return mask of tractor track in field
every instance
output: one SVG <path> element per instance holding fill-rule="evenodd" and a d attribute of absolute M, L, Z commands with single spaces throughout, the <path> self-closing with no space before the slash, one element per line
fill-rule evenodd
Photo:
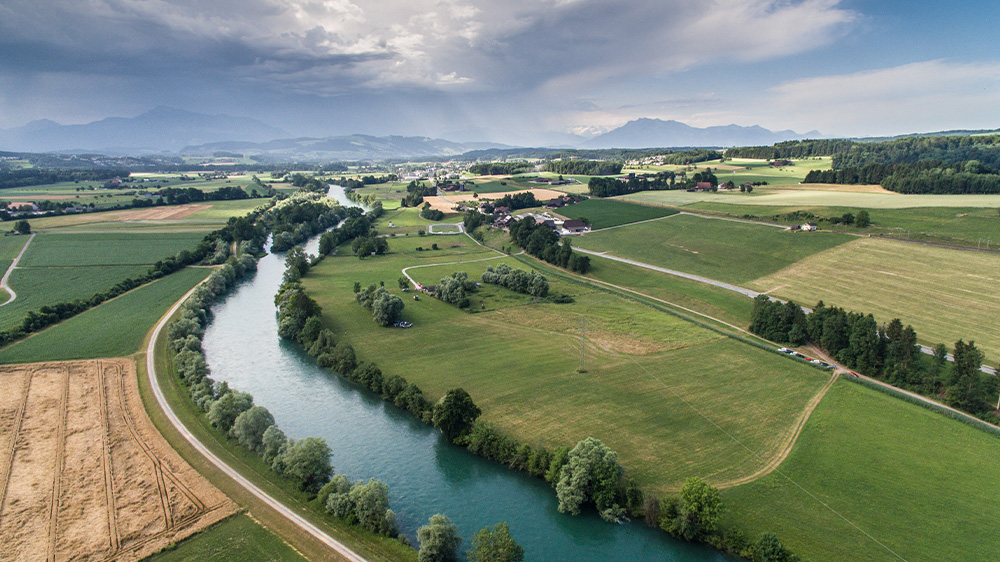
<path fill-rule="evenodd" d="M 108 409 L 106 376 L 103 367 L 99 364 L 98 371 L 98 382 L 100 402 L 102 433 L 102 466 L 104 474 L 105 503 L 108 522 L 109 542 L 109 551 L 111 556 L 116 555 L 120 548 L 121 531 L 118 525 L 116 503 L 114 492 L 114 476 L 111 452 L 110 419 Z"/>
<path fill-rule="evenodd" d="M 13 467 L 17 441 L 19 437 L 27 404 L 32 376 L 32 371 L 25 371 L 22 394 L 18 409 L 15 415 L 15 420 L 10 433 L 10 444 L 8 450 L 8 463 L 4 468 L 4 472 L 0 481 L 0 512 L 1 514 L 6 498 L 7 491 L 9 487 L 9 481 Z"/>
<path fill-rule="evenodd" d="M 57 551 L 57 538 L 59 509 L 62 492 L 62 479 L 65 466 L 65 452 L 69 405 L 70 373 L 68 367 L 63 369 L 64 373 L 59 406 L 59 419 L 57 423 L 56 442 L 56 453 L 53 474 L 53 485 L 50 502 L 47 561 L 55 562 Z"/>

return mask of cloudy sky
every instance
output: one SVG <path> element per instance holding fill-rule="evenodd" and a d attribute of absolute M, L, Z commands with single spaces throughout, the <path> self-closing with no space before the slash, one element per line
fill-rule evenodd
<path fill-rule="evenodd" d="M 945 2 L 930 0 L 221 0 L 0 0 L 0 129 L 47 117 L 62 123 L 82 123 L 110 116 L 135 116 L 161 104 L 201 112 L 251 116 L 296 135 L 399 134 L 530 144 L 553 140 L 563 133 L 595 134 L 639 117 L 674 119 L 698 126 L 737 124 L 846 136 L 894 134 L 957 128 L 1000 128 L 1000 1 Z"/>

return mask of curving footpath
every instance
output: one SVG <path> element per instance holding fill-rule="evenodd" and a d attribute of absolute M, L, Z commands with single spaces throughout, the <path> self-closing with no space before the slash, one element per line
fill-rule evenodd
<path fill-rule="evenodd" d="M 1 304 L 0 305 L 1 306 L 7 305 L 15 300 L 17 296 L 14 290 L 9 287 L 8 282 L 9 278 L 32 241 L 36 235 L 36 233 L 32 233 L 29 238 L 13 261 L 8 269 L 0 281 L 0 288 L 7 291 L 10 296 L 7 301 Z"/>
<path fill-rule="evenodd" d="M 188 292 L 168 310 L 155 327 L 150 338 L 146 351 L 146 362 L 147 374 L 157 402 L 170 422 L 181 435 L 200 453 L 216 467 L 260 500 L 321 542 L 328 546 L 350 562 L 368 562 L 367 560 L 342 543 L 331 537 L 319 528 L 259 488 L 218 457 L 196 438 L 182 423 L 166 400 L 156 375 L 154 354 L 156 342 L 160 333 L 169 320 L 183 303 L 197 288 L 197 286 Z"/>

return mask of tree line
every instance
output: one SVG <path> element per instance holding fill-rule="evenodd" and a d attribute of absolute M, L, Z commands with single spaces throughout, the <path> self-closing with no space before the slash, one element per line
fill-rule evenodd
<path fill-rule="evenodd" d="M 423 198 L 427 196 L 433 196 L 437 194 L 437 186 L 429 186 L 412 180 L 407 186 L 407 195 L 401 199 L 401 207 L 416 207 L 423 203 Z"/>
<path fill-rule="evenodd" d="M 588 183 L 589 195 L 597 197 L 610 197 L 643 191 L 678 189 L 683 186 L 676 184 L 676 176 L 674 172 L 661 172 L 654 175 L 640 175 L 630 174 L 627 179 L 592 177 Z"/>
<path fill-rule="evenodd" d="M 548 161 L 543 167 L 543 170 L 559 174 L 575 175 L 602 176 L 620 174 L 623 167 L 623 162 L 610 160 L 588 160 L 573 159 L 569 160 Z"/>
<path fill-rule="evenodd" d="M 785 141 L 777 143 L 772 146 L 761 146 L 739 147 L 726 149 L 725 158 L 743 158 L 772 160 L 779 159 L 797 159 L 821 156 L 828 156 L 844 154 L 850 151 L 854 146 L 862 143 L 845 139 L 815 139 L 811 140 L 803 140 Z"/>
<path fill-rule="evenodd" d="M 954 193 L 1000 193 L 1000 173 L 975 160 L 953 163 L 947 163 L 941 160 L 932 159 L 909 163 L 870 163 L 860 167 L 845 167 L 821 171 L 815 170 L 808 173 L 802 183 L 875 184 L 881 184 L 885 189 L 901 193 L 922 194 L 933 193 L 937 194 Z"/>
<path fill-rule="evenodd" d="M 568 239 L 559 237 L 554 231 L 544 224 L 538 224 L 529 216 L 511 223 L 509 230 L 512 241 L 531 255 L 557 266 L 579 273 L 584 274 L 590 270 L 590 260 L 589 256 L 574 252 Z"/>
<path fill-rule="evenodd" d="M 842 364 L 874 378 L 879 378 L 896 386 L 942 400 L 950 405 L 993 423 L 1000 422 L 1000 418 L 993 413 L 993 402 L 1000 389 L 1000 379 L 980 371 L 985 356 L 972 341 L 967 343 L 960 339 L 954 344 L 954 361 L 949 365 L 946 359 L 948 351 L 943 343 L 936 346 L 933 358 L 924 358 L 917 342 L 917 334 L 911 325 L 904 326 L 898 318 L 880 326 L 872 315 L 849 311 L 819 302 L 811 314 L 807 314 L 793 302 L 780 303 L 760 294 L 755 300 L 751 317 L 750 331 L 767 339 L 795 346 L 810 342 L 818 346 Z"/>
<path fill-rule="evenodd" d="M 58 169 L 36 168 L 27 168 L 23 169 L 0 169 L 0 189 L 51 184 L 65 182 L 94 181 L 103 181 L 130 176 L 131 172 L 125 169 Z"/>
<path fill-rule="evenodd" d="M 506 264 L 501 264 L 496 267 L 488 266 L 482 276 L 482 282 L 499 285 L 519 293 L 530 295 L 534 297 L 543 298 L 549 294 L 549 284 L 547 278 L 535 271 L 528 272 L 524 270 L 512 268 Z"/>
<path fill-rule="evenodd" d="M 520 173 L 529 171 L 534 169 L 534 165 L 527 162 L 518 162 L 492 162 L 472 164 L 467 170 L 474 175 L 514 175 Z"/>

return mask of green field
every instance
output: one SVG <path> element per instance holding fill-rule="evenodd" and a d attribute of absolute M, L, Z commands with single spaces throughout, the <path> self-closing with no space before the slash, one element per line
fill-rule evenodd
<path fill-rule="evenodd" d="M 126 220 L 129 216 L 149 209 L 134 209 L 34 218 L 29 221 L 33 231 L 46 232 L 199 232 L 206 233 L 224 226 L 230 217 L 244 215 L 260 206 L 268 204 L 269 199 L 249 199 L 244 200 L 198 203 L 207 207 L 181 219 L 141 220 Z M 173 208 L 168 206 L 155 208 L 165 210 Z"/>
<path fill-rule="evenodd" d="M 360 358 L 373 360 L 388 374 L 399 374 L 422 387 L 432 401 L 458 385 L 468 390 L 486 417 L 528 444 L 552 446 L 570 445 L 591 434 L 616 449 L 625 465 L 643 485 L 660 492 L 676 489 L 685 478 L 696 474 L 719 484 L 750 475 L 777 453 L 807 403 L 827 379 L 822 372 L 728 338 L 662 312 L 585 285 L 551 278 L 552 292 L 573 295 L 574 304 L 531 303 L 529 298 L 495 286 L 485 286 L 471 297 L 474 315 L 426 296 L 415 302 L 406 296 L 403 318 L 415 324 L 408 330 L 380 328 L 371 321 L 370 314 L 354 302 L 351 287 L 356 280 L 364 284 L 382 281 L 392 288 L 403 267 L 458 261 L 464 263 L 409 270 L 419 282 L 434 282 L 455 270 L 477 275 L 487 266 L 505 261 L 523 269 L 524 264 L 478 246 L 464 236 L 465 243 L 445 246 L 439 251 L 415 251 L 419 238 L 392 239 L 390 255 L 362 260 L 345 255 L 329 257 L 307 275 L 306 286 L 323 307 L 325 322 L 355 347 Z M 585 373 L 578 372 L 583 344 Z"/>
<path fill-rule="evenodd" d="M 106 290 L 123 280 L 144 275 L 148 270 L 148 266 L 102 266 L 98 267 L 57 267 L 17 268 L 12 274 L 8 284 L 17 292 L 17 299 L 3 307 L 0 316 L 0 330 L 4 330 L 17 326 L 28 312 L 37 311 L 43 306 L 89 298 L 95 294 Z"/>
<path fill-rule="evenodd" d="M 950 347 L 957 339 L 974 340 L 992 361 L 1000 357 L 1000 333 L 997 329 L 997 320 L 1000 316 L 1000 255 L 943 248 L 882 239 L 861 238 L 850 243 L 816 254 L 780 271 L 749 283 L 750 287 L 760 290 L 772 290 L 776 296 L 793 299 L 809 306 L 821 299 L 826 303 L 874 315 L 880 323 L 898 317 L 906 324 L 912 324 L 923 344 L 945 343 Z"/>
<path fill-rule="evenodd" d="M 668 216 L 676 214 L 675 210 L 658 207 L 651 207 L 627 203 L 611 199 L 587 199 L 578 203 L 569 205 L 558 210 L 559 214 L 572 219 L 586 218 L 590 223 L 593 229 L 599 229 Z"/>
<path fill-rule="evenodd" d="M 248 562 L 299 562 L 305 560 L 278 536 L 259 525 L 247 515 L 240 514 L 225 520 L 179 543 L 145 559 L 148 562 L 178 562 L 192 560 L 211 562 L 227 562 L 233 560 Z"/>
<path fill-rule="evenodd" d="M 655 205 L 680 206 L 703 202 L 749 205 L 813 207 L 850 207 L 876 209 L 899 209 L 921 207 L 960 207 L 995 208 L 1000 207 L 1000 195 L 979 195 L 975 194 L 961 195 L 907 195 L 892 193 L 858 193 L 854 192 L 809 190 L 806 184 L 800 189 L 777 189 L 759 188 L 749 195 L 738 191 L 713 193 L 709 192 L 694 193 L 681 190 L 647 191 L 616 197 L 624 200 Z"/>
<path fill-rule="evenodd" d="M 37 236 L 22 259 L 20 267 L 57 267 L 123 265 L 150 265 L 166 257 L 174 255 L 182 250 L 194 248 L 204 237 L 204 233 L 101 233 L 44 233 Z"/>
<path fill-rule="evenodd" d="M 209 268 L 187 268 L 129 292 L 0 350 L 0 363 L 4 364 L 126 356 L 138 351 L 147 332 L 172 304 L 211 272 Z"/>
<path fill-rule="evenodd" d="M 863 229 L 851 226 L 823 223 L 820 228 L 846 232 L 867 233 L 896 238 L 976 247 L 990 242 L 991 249 L 995 244 L 1000 249 L 1000 216 L 995 208 L 920 207 L 905 209 L 869 209 L 872 225 Z M 756 218 L 789 224 L 802 221 L 791 221 L 782 216 L 798 211 L 808 212 L 824 219 L 839 217 L 847 213 L 857 214 L 861 207 L 806 207 L 794 206 L 782 207 L 748 208 L 742 205 L 703 202 L 690 205 L 685 208 L 725 214 L 736 217 Z"/>
<path fill-rule="evenodd" d="M 1000 535 L 995 524 L 1000 518 L 1000 492 L 994 484 L 1000 480 L 1000 439 L 925 409 L 846 381 L 836 383 L 814 412 L 787 461 L 775 472 L 756 482 L 724 491 L 725 520 L 755 534 L 765 531 L 775 532 L 793 551 L 809 561 L 826 562 L 857 560 L 880 562 L 918 561 L 957 562 L 1000 559 Z"/>
<path fill-rule="evenodd" d="M 681 214 L 662 220 L 626 226 L 587 234 L 572 240 L 575 246 L 666 268 L 678 270 L 736 284 L 744 283 L 779 270 L 815 253 L 854 239 L 849 235 L 818 232 L 809 233 L 793 232 L 770 226 Z"/>

